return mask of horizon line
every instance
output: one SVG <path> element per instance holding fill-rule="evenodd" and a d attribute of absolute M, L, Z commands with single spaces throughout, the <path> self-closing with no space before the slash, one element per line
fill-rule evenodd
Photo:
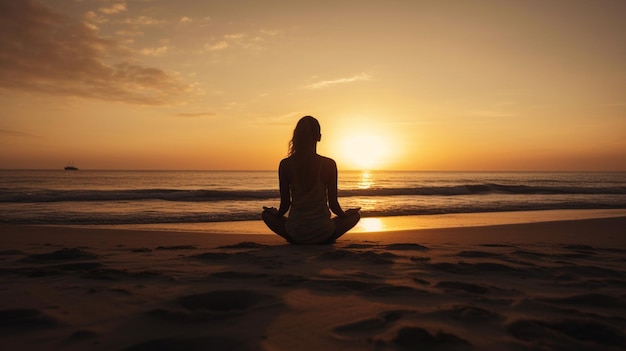
<path fill-rule="evenodd" d="M 349 168 L 343 169 L 339 168 L 339 171 L 356 172 L 457 172 L 480 173 L 570 173 L 626 173 L 626 170 L 497 170 L 455 170 L 401 169 L 357 169 Z M 120 171 L 130 172 L 134 171 L 139 172 L 226 172 L 275 172 L 277 169 L 159 169 L 155 168 L 137 169 L 107 168 L 79 168 L 78 171 Z M 62 168 L 0 168 L 0 171 L 67 171 Z"/>

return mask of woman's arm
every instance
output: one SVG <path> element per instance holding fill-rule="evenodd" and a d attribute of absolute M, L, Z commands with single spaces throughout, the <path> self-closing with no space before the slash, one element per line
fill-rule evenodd
<path fill-rule="evenodd" d="M 280 201 L 280 205 L 278 211 L 276 215 L 280 216 L 284 216 L 288 211 L 290 207 L 291 203 L 290 188 L 290 174 L 288 170 L 288 159 L 284 159 L 280 162 L 279 169 L 279 181 Z"/>
<path fill-rule="evenodd" d="M 327 191 L 329 207 L 334 214 L 341 217 L 347 215 L 342 209 L 338 201 L 338 174 L 337 167 L 335 161 L 329 158 L 326 158 L 322 169 L 323 173 L 323 179 L 327 187 Z"/>

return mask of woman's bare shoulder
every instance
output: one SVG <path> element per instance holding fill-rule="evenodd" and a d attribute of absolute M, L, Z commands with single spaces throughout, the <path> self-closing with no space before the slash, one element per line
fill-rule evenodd
<path fill-rule="evenodd" d="M 321 155 L 318 155 L 322 162 L 325 163 L 335 163 L 335 162 L 332 158 Z"/>
<path fill-rule="evenodd" d="M 282 159 L 279 164 L 279 166 L 285 166 L 291 164 L 292 160 L 291 161 L 291 157 L 287 157 L 283 159 Z"/>
<path fill-rule="evenodd" d="M 335 172 L 337 168 L 336 163 L 333 159 L 328 157 L 322 156 L 320 156 L 321 162 L 321 168 L 323 173 L 327 174 L 331 174 Z"/>

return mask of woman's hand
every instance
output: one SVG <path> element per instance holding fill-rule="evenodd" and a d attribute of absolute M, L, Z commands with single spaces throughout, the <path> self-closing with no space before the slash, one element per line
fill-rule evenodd
<path fill-rule="evenodd" d="M 359 212 L 361 208 L 362 207 L 354 207 L 356 208 L 352 208 L 348 209 L 345 211 L 344 212 L 346 216 L 349 216 Z"/>
<path fill-rule="evenodd" d="M 278 209 L 277 209 L 274 207 L 269 207 L 263 206 L 264 212 L 268 212 L 274 215 L 278 216 Z"/>

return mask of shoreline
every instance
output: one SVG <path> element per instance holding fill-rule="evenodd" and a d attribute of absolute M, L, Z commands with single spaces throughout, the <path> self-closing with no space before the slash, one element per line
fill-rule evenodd
<path fill-rule="evenodd" d="M 490 212 L 426 215 L 393 216 L 383 217 L 363 217 L 359 223 L 348 233 L 363 233 L 400 231 L 445 228 L 456 228 L 497 225 L 571 220 L 601 218 L 626 217 L 626 209 L 573 209 L 568 210 L 513 211 L 507 212 Z M 40 225 L 50 227 L 64 227 L 92 229 L 116 229 L 138 231 L 164 231 L 223 234 L 235 234 L 272 235 L 271 231 L 267 228 L 261 220 L 255 221 L 246 221 L 186 223 L 133 224 L 117 225 Z M 31 224 L 14 224 L 18 225 L 33 225 Z"/>
<path fill-rule="evenodd" d="M 393 230 L 349 231 L 337 241 L 359 242 L 364 241 L 379 241 L 384 242 L 397 241 L 439 243 L 444 242 L 471 243 L 497 241 L 501 242 L 530 241 L 544 242 L 569 241 L 577 243 L 601 243 L 626 247 L 626 234 L 621 233 L 626 226 L 626 215 L 619 212 L 602 212 L 583 210 L 567 210 L 547 213 L 531 216 L 526 212 L 521 212 L 516 216 L 510 216 L 503 220 L 499 220 L 492 215 L 501 213 L 490 213 L 488 217 L 478 216 L 473 223 L 458 224 L 465 216 L 454 216 L 454 220 L 445 215 L 447 226 L 432 226 L 426 225 L 416 228 L 403 228 L 399 225 Z M 245 241 L 258 242 L 269 245 L 284 244 L 289 246 L 283 239 L 269 231 L 261 221 L 255 221 L 251 232 L 246 232 L 244 227 L 237 227 L 241 222 L 218 223 L 225 225 L 227 230 L 178 230 L 174 228 L 134 228 L 130 226 L 76 226 L 0 224 L 1 231 L 8 234 L 0 235 L 0 250 L 14 241 L 24 244 L 28 240 L 34 241 L 40 240 L 62 243 L 66 245 L 76 245 L 92 243 L 94 237 L 106 242 L 120 241 L 138 243 L 174 243 L 183 240 L 190 242 L 200 242 L 206 244 L 227 242 L 234 243 Z M 401 223 L 405 223 L 406 218 L 401 218 Z M 16 238 L 13 233 L 20 233 Z M 439 217 L 435 222 L 440 224 Z M 262 233 L 256 230 L 262 228 Z"/>

